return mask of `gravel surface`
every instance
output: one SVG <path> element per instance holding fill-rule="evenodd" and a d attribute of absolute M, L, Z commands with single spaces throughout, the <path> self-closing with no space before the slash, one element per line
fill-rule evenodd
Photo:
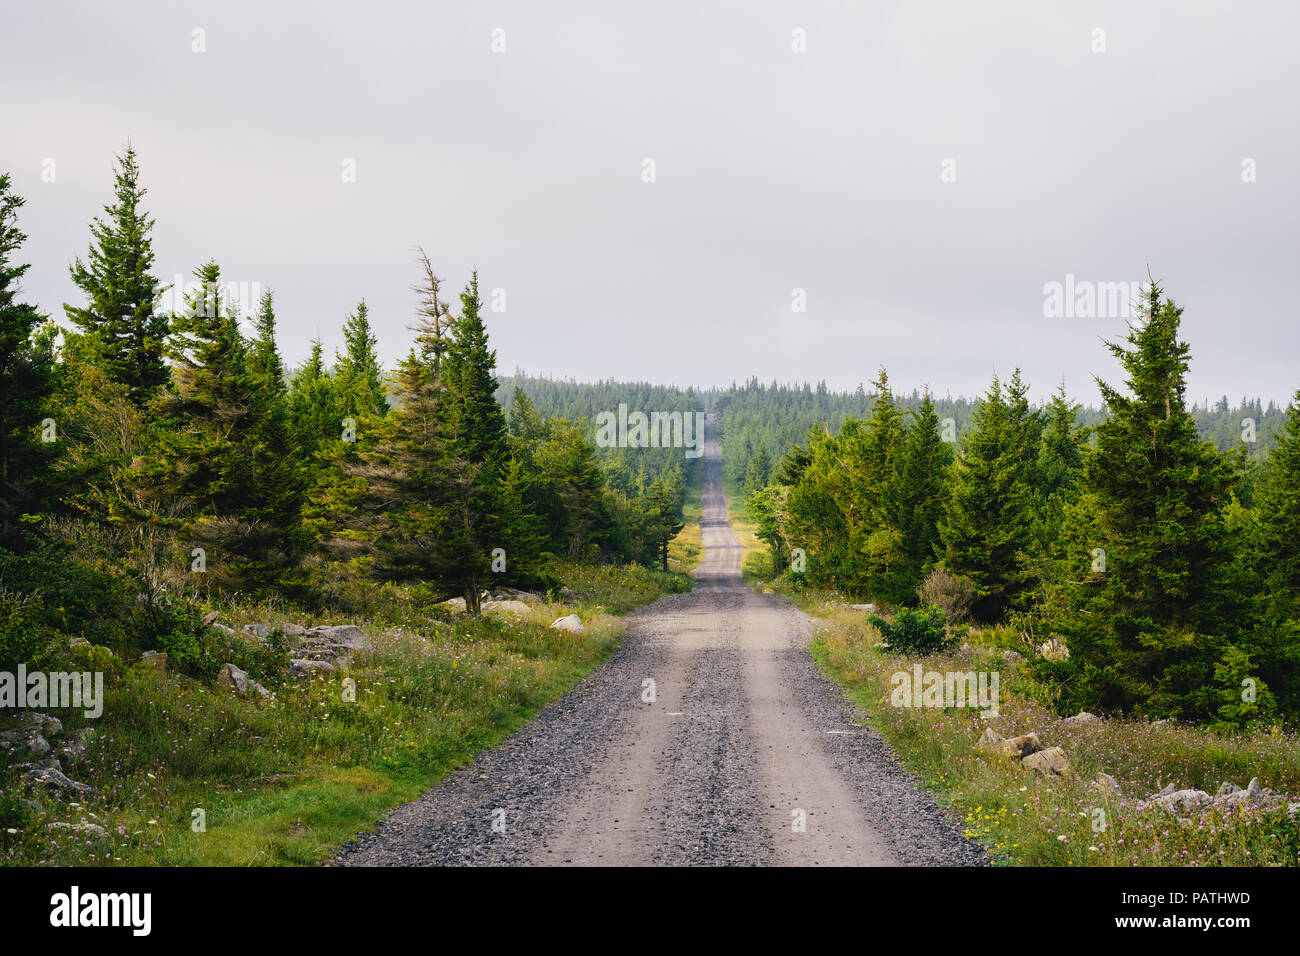
<path fill-rule="evenodd" d="M 741 551 L 731 531 L 718 482 L 718 447 L 711 430 L 706 457 L 703 533 L 705 550 L 693 594 L 668 596 L 628 616 L 624 644 L 606 663 L 516 734 L 418 799 L 393 811 L 373 834 L 359 836 L 336 855 L 337 865 L 986 865 L 985 851 L 963 837 L 958 821 L 938 809 L 834 683 L 821 672 L 807 651 L 810 620 L 781 597 L 755 594 L 743 585 L 739 572 Z"/>

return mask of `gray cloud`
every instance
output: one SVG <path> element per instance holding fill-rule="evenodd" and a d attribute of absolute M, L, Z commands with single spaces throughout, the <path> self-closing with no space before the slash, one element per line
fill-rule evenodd
<path fill-rule="evenodd" d="M 1300 24 L 1297 8 L 1250 3 L 1044 4 L 657 3 L 647 6 L 565 3 L 272 5 L 226 3 L 5 5 L 0 27 L 10 39 L 0 83 L 1 163 L 26 197 L 28 292 L 52 313 L 75 295 L 65 267 L 88 243 L 88 221 L 110 197 L 112 157 L 129 136 L 139 151 L 155 217 L 159 271 L 169 278 L 215 256 L 228 277 L 276 289 L 286 357 L 300 361 L 317 331 L 334 347 L 345 312 L 365 296 L 388 360 L 405 352 L 413 307 L 414 245 L 422 243 L 455 292 L 477 266 L 485 289 L 505 288 L 508 311 L 488 317 L 502 370 L 708 384 L 750 377 L 819 380 L 850 389 L 885 363 L 898 386 L 974 394 L 994 371 L 1021 365 L 1040 396 L 1064 378 L 1072 393 L 1093 401 L 1092 373 L 1121 380 L 1099 337 L 1121 329 L 1118 319 L 1044 318 L 1042 286 L 1069 273 L 1094 282 L 1144 278 L 1147 263 L 1182 306 L 1193 353 L 1191 396 L 1288 398 L 1297 386 L 1297 146 L 1294 102 L 1300 71 L 1290 46 Z M 792 288 L 807 289 L 808 312 L 791 312 Z M 343 158 L 356 159 L 358 182 L 340 182 Z M 206 29 L 207 53 L 191 53 L 192 29 Z M 807 30 L 807 53 L 791 52 L 792 29 Z M 1240 181 L 1244 157 L 1257 161 L 1258 182 Z M 505 29 L 506 53 L 490 52 L 491 30 Z M 1106 53 L 1090 52 L 1094 27 L 1106 30 Z M 56 159 L 57 182 L 40 181 L 43 159 Z M 940 182 L 943 159 L 956 160 L 957 182 Z M 656 160 L 657 182 L 640 181 L 644 157 Z"/>

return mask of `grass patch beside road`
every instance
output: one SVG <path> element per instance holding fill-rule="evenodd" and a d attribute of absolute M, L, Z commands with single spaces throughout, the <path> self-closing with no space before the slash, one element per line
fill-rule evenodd
<path fill-rule="evenodd" d="M 275 685 L 273 699 L 243 698 L 177 674 L 124 664 L 107 682 L 103 717 L 88 721 L 77 712 L 56 712 L 65 725 L 58 740 L 85 726 L 96 731 L 82 757 L 63 761 L 67 775 L 92 787 L 90 795 L 48 788 L 35 807 L 24 793 L 17 768 L 0 769 L 0 863 L 12 865 L 303 865 L 325 861 L 340 844 L 514 732 L 608 657 L 623 636 L 622 614 L 672 591 L 689 590 L 689 578 L 637 567 L 561 567 L 561 577 L 581 598 L 573 604 L 540 603 L 524 615 L 495 614 L 479 621 L 451 615 L 399 588 L 384 589 L 362 626 L 374 645 L 344 670 Z M 225 623 L 320 623 L 278 607 L 217 607 Z M 548 628 L 551 620 L 577 610 L 588 628 L 582 635 Z M 355 682 L 355 701 L 347 700 L 345 678 Z M 77 831 L 50 824 L 91 825 Z M 196 833 L 197 811 L 206 828 Z"/>
<path fill-rule="evenodd" d="M 941 804 L 953 806 L 965 820 L 967 835 L 987 845 L 998 862 L 1011 865 L 1096 866 L 1170 865 L 1192 866 L 1295 865 L 1300 861 L 1300 815 L 1288 817 L 1285 804 L 1269 811 L 1250 806 L 1176 816 L 1148 799 L 1166 784 L 1215 792 L 1223 780 L 1245 786 L 1251 776 L 1295 802 L 1300 794 L 1300 738 L 1277 727 L 1229 737 L 1186 724 L 1153 724 L 1142 720 L 1102 719 L 1069 727 L 1047 705 L 1044 688 L 1034 681 L 1023 661 L 1008 658 L 1004 652 L 1015 649 L 1006 628 L 971 633 L 967 646 L 916 660 L 878 647 L 879 635 L 861 613 L 821 597 L 804 606 L 821 620 L 811 651 Z M 1000 675 L 1000 716 L 985 720 L 976 709 L 891 706 L 891 675 L 919 662 L 925 671 L 998 671 Z M 1037 731 L 1045 747 L 1062 746 L 1072 767 L 1067 777 L 1042 776 L 1006 758 L 978 751 L 973 745 L 988 726 L 1005 737 Z M 1094 781 L 1099 771 L 1116 777 L 1123 796 L 1110 793 Z"/>

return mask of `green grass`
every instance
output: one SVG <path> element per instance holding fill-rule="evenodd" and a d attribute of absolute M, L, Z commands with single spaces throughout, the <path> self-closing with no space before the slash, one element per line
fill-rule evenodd
<path fill-rule="evenodd" d="M 543 603 L 524 617 L 453 618 L 402 589 L 384 589 L 363 626 L 376 646 L 344 672 L 278 686 L 273 701 L 240 699 L 182 676 L 129 668 L 109 683 L 103 716 L 83 759 L 65 767 L 71 777 L 93 786 L 94 794 L 78 801 L 48 800 L 37 814 L 18 806 L 16 771 L 0 774 L 0 861 L 8 864 L 299 865 L 319 863 L 351 836 L 374 825 L 387 810 L 414 797 L 518 728 L 607 658 L 622 638 L 622 614 L 669 591 L 689 590 L 689 578 L 638 568 L 566 566 L 561 577 L 582 597 L 577 607 Z M 224 622 L 306 620 L 283 608 L 248 607 L 223 609 Z M 110 832 L 106 842 L 46 829 L 52 821 L 97 823 Z M 548 628 L 549 622 L 577 609 L 588 628 L 582 636 Z M 79 716 L 59 713 L 67 732 L 84 722 Z M 205 813 L 206 830 L 194 832 L 195 810 Z M 345 677 L 355 682 L 355 701 L 345 700 Z"/>
<path fill-rule="evenodd" d="M 932 790 L 940 804 L 954 807 L 964 820 L 967 835 L 987 845 L 997 862 L 1010 865 L 1093 866 L 1173 865 L 1186 866 L 1297 865 L 1300 854 L 1300 819 L 1288 818 L 1285 809 L 1265 811 L 1250 807 L 1179 819 L 1145 799 L 1167 783 L 1214 792 L 1225 779 L 1243 786 L 1256 775 L 1264 786 L 1295 796 L 1300 792 L 1300 740 L 1276 727 L 1228 737 L 1186 724 L 1153 724 L 1138 720 L 1108 719 L 1068 728 L 1048 706 L 1044 690 L 1022 664 L 1003 659 L 1007 636 L 1001 631 L 973 633 L 968 646 L 920 659 L 926 670 L 998 670 L 1001 682 L 999 716 L 987 720 L 973 709 L 892 707 L 890 674 L 910 669 L 915 660 L 877 648 L 879 637 L 862 615 L 835 604 L 809 602 L 807 609 L 824 620 L 813 643 L 814 658 L 837 680 L 908 767 Z M 1062 746 L 1073 768 L 1066 777 L 1043 777 L 1012 761 L 975 750 L 975 740 L 989 726 L 1005 737 L 1036 731 L 1045 746 Z M 1093 783 L 1099 771 L 1117 777 L 1123 796 L 1110 796 Z"/>
<path fill-rule="evenodd" d="M 668 559 L 670 571 L 690 574 L 698 565 L 702 555 L 702 492 L 700 470 L 696 469 L 692 473 L 683 510 L 684 525 L 682 531 L 670 542 Z"/>

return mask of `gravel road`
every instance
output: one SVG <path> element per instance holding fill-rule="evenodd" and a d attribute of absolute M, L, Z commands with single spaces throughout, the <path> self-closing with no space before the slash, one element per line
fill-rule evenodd
<path fill-rule="evenodd" d="M 719 447 L 710 421 L 704 466 L 703 556 L 693 593 L 668 596 L 628 616 L 624 644 L 605 664 L 516 734 L 418 799 L 393 811 L 373 834 L 361 835 L 338 853 L 336 865 L 982 865 L 988 862 L 981 848 L 962 837 L 959 823 L 939 809 L 808 655 L 809 619 L 782 598 L 753 593 L 740 578 L 741 549 L 730 527 L 721 490 Z"/>

